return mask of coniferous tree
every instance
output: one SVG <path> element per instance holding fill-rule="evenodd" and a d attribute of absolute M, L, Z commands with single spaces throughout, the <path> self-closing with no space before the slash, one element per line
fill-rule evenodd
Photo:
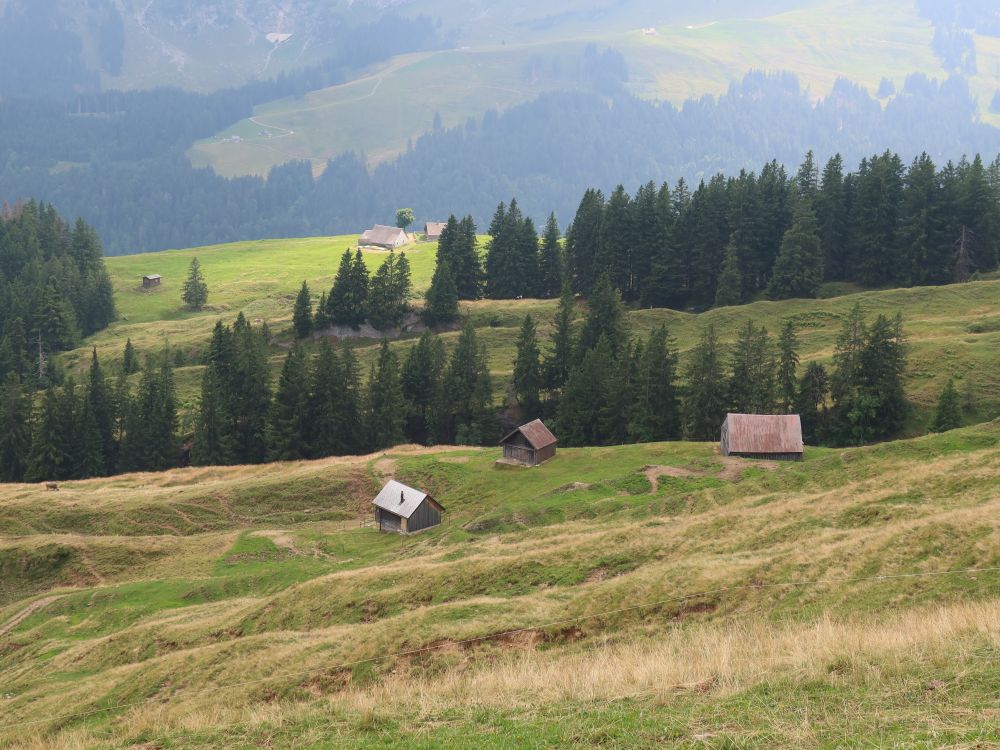
<path fill-rule="evenodd" d="M 637 374 L 631 408 L 632 417 L 629 426 L 630 437 L 639 442 L 655 442 L 680 439 L 682 430 L 679 395 L 676 382 L 678 357 L 671 345 L 669 334 L 664 325 L 651 333 L 639 356 Z"/>
<path fill-rule="evenodd" d="M 849 201 L 850 183 L 845 184 L 844 164 L 840 154 L 830 159 L 823 171 L 816 201 L 817 224 L 824 258 L 825 279 L 830 280 L 842 280 L 847 277 L 848 251 L 848 234 L 850 205 Z"/>
<path fill-rule="evenodd" d="M 143 369 L 138 391 L 126 413 L 125 432 L 121 447 L 121 466 L 127 471 L 161 471 L 177 465 L 180 455 L 180 448 L 177 436 L 177 411 L 175 387 L 169 357 L 164 353 L 155 358 L 150 357 Z"/>
<path fill-rule="evenodd" d="M 128 338 L 123 352 L 122 361 L 122 372 L 127 376 L 140 371 L 141 367 L 138 356 L 130 338 Z"/>
<path fill-rule="evenodd" d="M 59 391 L 55 388 L 47 388 L 43 394 L 38 416 L 24 473 L 24 480 L 28 482 L 56 481 L 68 478 L 71 474 L 70 457 L 67 450 L 65 428 L 62 418 L 62 406 Z"/>
<path fill-rule="evenodd" d="M 587 190 L 577 211 L 573 222 L 567 231 L 565 253 L 567 261 L 567 270 L 573 291 L 586 294 L 590 291 L 600 274 L 596 266 L 599 245 L 602 231 L 601 226 L 603 222 L 605 199 L 600 190 Z"/>
<path fill-rule="evenodd" d="M 333 323 L 329 313 L 329 300 L 326 292 L 322 292 L 316 307 L 313 322 L 313 327 L 314 331 L 320 332 L 329 328 Z"/>
<path fill-rule="evenodd" d="M 538 295 L 543 298 L 554 298 L 561 294 L 564 274 L 559 226 L 554 212 L 548 218 L 544 232 L 538 263 Z"/>
<path fill-rule="evenodd" d="M 88 476 L 99 476 L 111 471 L 116 464 L 116 447 L 114 430 L 115 424 L 115 407 L 113 395 L 108 387 L 94 347 L 93 351 L 87 389 L 85 395 L 87 419 L 94 423 L 86 425 L 87 429 L 92 429 L 96 438 L 96 446 L 90 446 L 96 453 L 96 458 L 92 457 L 88 458 Z"/>
<path fill-rule="evenodd" d="M 730 373 L 728 386 L 729 404 L 735 412 L 746 414 L 770 414 L 774 409 L 775 363 L 768 333 L 764 327 L 757 329 L 752 320 L 748 320 L 746 326 L 741 329 L 731 355 Z"/>
<path fill-rule="evenodd" d="M 620 294 L 613 286 L 608 274 L 604 273 L 597 281 L 588 299 L 588 312 L 579 339 L 579 356 L 596 345 L 601 336 L 606 338 L 612 353 L 616 354 L 624 347 L 628 340 L 627 322 Z"/>
<path fill-rule="evenodd" d="M 307 433 L 308 451 L 309 455 L 316 458 L 348 453 L 350 449 L 347 431 L 350 427 L 343 420 L 341 402 L 345 395 L 344 375 L 339 358 L 327 339 L 320 342 L 319 353 L 313 362 L 309 377 L 309 389 Z"/>
<path fill-rule="evenodd" d="M 783 237 L 779 254 L 775 262 L 768 292 L 772 299 L 807 298 L 815 298 L 823 279 L 822 256 L 822 246 L 819 238 L 815 215 L 809 202 L 802 200 L 796 208 L 792 225 Z"/>
<path fill-rule="evenodd" d="M 560 390 L 566 384 L 574 362 L 574 354 L 576 347 L 572 326 L 574 316 L 575 298 L 571 290 L 568 280 L 563 283 L 562 292 L 555 321 L 551 353 L 545 363 L 546 386 L 550 390 Z"/>
<path fill-rule="evenodd" d="M 230 410 L 229 415 L 234 428 L 235 448 L 237 460 L 243 463 L 262 463 L 267 456 L 266 425 L 272 395 L 271 378 L 266 339 L 263 332 L 252 327 L 241 312 L 232 328 L 233 353 L 231 369 L 225 373 L 225 389 Z"/>
<path fill-rule="evenodd" d="M 709 441 L 718 439 L 721 426 L 726 414 L 726 384 L 718 342 L 714 326 L 709 325 L 691 354 L 691 359 L 686 372 L 687 387 L 683 402 L 686 435 L 690 440 Z"/>
<path fill-rule="evenodd" d="M 203 309 L 208 300 L 209 292 L 198 258 L 193 258 L 190 264 L 188 274 L 182 289 L 182 299 L 189 309 L 198 311 Z"/>
<path fill-rule="evenodd" d="M 9 372 L 0 387 L 0 482 L 19 482 L 24 479 L 32 447 L 31 429 L 32 415 L 32 404 L 15 372 Z"/>
<path fill-rule="evenodd" d="M 285 359 L 271 408 L 267 429 L 267 438 L 270 459 L 278 461 L 305 459 L 309 453 L 309 427 L 312 417 L 310 410 L 309 368 L 305 353 L 301 345 L 297 341 L 292 347 Z"/>
<path fill-rule="evenodd" d="M 954 383 L 954 378 L 950 378 L 946 384 L 939 398 L 930 429 L 934 432 L 939 433 L 962 427 L 962 409 L 959 395 Z"/>
<path fill-rule="evenodd" d="M 779 354 L 777 376 L 778 406 L 782 413 L 789 414 L 795 408 L 798 390 L 797 370 L 799 365 L 798 340 L 794 321 L 788 320 L 783 326 L 778 343 Z"/>
<path fill-rule="evenodd" d="M 828 430 L 828 397 L 830 389 L 828 373 L 822 365 L 816 362 L 810 362 L 799 383 L 795 407 L 800 416 L 804 439 L 807 444 L 816 445 L 824 440 Z"/>
<path fill-rule="evenodd" d="M 377 330 L 385 330 L 401 326 L 409 309 L 408 299 L 411 288 L 409 263 L 404 254 L 397 256 L 392 250 L 371 280 L 368 308 L 368 319 Z"/>
<path fill-rule="evenodd" d="M 234 442 L 233 431 L 228 418 L 226 398 L 218 369 L 210 364 L 203 373 L 201 388 L 201 396 L 191 452 L 191 462 L 197 466 L 228 465 L 234 461 Z"/>
<path fill-rule="evenodd" d="M 404 427 L 405 419 L 405 403 L 403 397 L 399 363 L 387 340 L 383 339 L 377 362 L 373 363 L 368 386 L 367 411 L 369 429 L 371 436 L 371 449 L 380 450 L 402 443 L 405 439 Z"/>
<path fill-rule="evenodd" d="M 407 439 L 412 442 L 427 445 L 432 440 L 435 421 L 434 408 L 442 397 L 441 390 L 442 380 L 446 357 L 443 342 L 429 331 L 425 331 L 418 342 L 410 351 L 405 361 L 402 371 L 402 390 L 407 409 L 405 431 Z"/>
<path fill-rule="evenodd" d="M 615 358 L 607 338 L 602 336 L 592 349 L 585 350 L 579 364 L 571 371 L 558 405 L 557 423 L 561 441 L 570 446 L 599 445 L 607 444 L 607 437 L 602 420 L 602 408 L 608 404 Z"/>
<path fill-rule="evenodd" d="M 297 338 L 304 339 L 312 335 L 314 322 L 310 292 L 307 284 L 304 280 L 295 302 L 293 312 L 293 325 Z"/>
<path fill-rule="evenodd" d="M 328 297 L 328 314 L 333 324 L 358 328 L 366 319 L 370 285 L 367 268 L 359 249 L 352 257 L 351 250 L 346 250 L 341 260 L 332 289 Z"/>
<path fill-rule="evenodd" d="M 435 410 L 437 415 L 436 436 L 439 443 L 462 443 L 475 444 L 493 440 L 496 430 L 493 417 L 491 376 L 485 346 L 479 346 L 475 328 L 468 320 L 459 337 L 457 345 L 453 352 L 444 377 L 440 400 Z"/>
<path fill-rule="evenodd" d="M 726 249 L 725 257 L 719 277 L 715 300 L 715 307 L 722 307 L 738 305 L 742 302 L 742 294 L 743 280 L 740 268 L 739 248 L 734 235 Z"/>
<path fill-rule="evenodd" d="M 425 323 L 429 326 L 454 322 L 458 317 L 459 311 L 458 306 L 459 296 L 453 273 L 447 260 L 441 258 L 436 266 L 431 284 L 426 294 L 426 303 L 422 316 Z"/>
<path fill-rule="evenodd" d="M 529 314 L 524 320 L 516 344 L 516 357 L 514 363 L 512 388 L 514 395 L 521 408 L 524 421 L 530 421 L 541 416 L 541 390 L 543 386 L 542 368 L 535 324 L 532 318 Z"/>

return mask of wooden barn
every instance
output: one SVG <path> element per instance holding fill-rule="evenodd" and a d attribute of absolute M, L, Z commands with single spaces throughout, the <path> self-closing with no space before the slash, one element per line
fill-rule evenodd
<path fill-rule="evenodd" d="M 440 240 L 442 234 L 447 225 L 446 223 L 434 222 L 429 222 L 425 224 L 424 232 L 425 236 L 428 241 L 436 241 Z"/>
<path fill-rule="evenodd" d="M 799 415 L 763 415 L 729 414 L 722 426 L 721 435 L 721 451 L 724 456 L 733 456 L 754 459 L 797 461 L 803 460 L 804 450 L 801 422 Z"/>
<path fill-rule="evenodd" d="M 152 274 L 143 276 L 142 281 L 142 285 L 144 289 L 147 289 L 161 285 L 161 276 L 157 274 Z"/>
<path fill-rule="evenodd" d="M 365 231 L 358 240 L 359 247 L 376 247 L 389 250 L 395 249 L 410 243 L 410 238 L 402 228 L 377 225 L 371 229 Z"/>
<path fill-rule="evenodd" d="M 541 420 L 536 420 L 518 428 L 505 437 L 501 442 L 504 451 L 503 462 L 517 464 L 525 466 L 538 466 L 555 457 L 557 446 L 557 439 Z"/>
<path fill-rule="evenodd" d="M 445 510 L 433 497 L 391 479 L 372 502 L 375 508 L 375 522 L 380 532 L 405 534 L 413 534 L 440 525 Z"/>

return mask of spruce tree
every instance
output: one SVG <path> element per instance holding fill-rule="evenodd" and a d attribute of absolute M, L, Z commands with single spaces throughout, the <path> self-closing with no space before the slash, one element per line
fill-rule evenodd
<path fill-rule="evenodd" d="M 47 388 L 43 394 L 38 416 L 24 473 L 24 480 L 28 482 L 57 481 L 66 478 L 70 475 L 70 458 L 66 451 L 64 427 L 61 417 L 60 397 L 57 388 Z"/>
<path fill-rule="evenodd" d="M 87 389 L 85 395 L 87 418 L 93 421 L 92 427 L 97 438 L 96 450 L 99 460 L 90 460 L 88 464 L 90 476 L 99 476 L 112 470 L 116 462 L 115 424 L 115 408 L 113 395 L 108 387 L 94 347 L 93 351 Z"/>
<path fill-rule="evenodd" d="M 333 324 L 358 328 L 365 320 L 369 288 L 368 273 L 359 249 L 354 257 L 349 249 L 342 256 L 332 289 L 327 300 L 327 313 Z"/>
<path fill-rule="evenodd" d="M 775 262 L 768 292 L 772 299 L 809 298 L 815 297 L 823 280 L 823 254 L 815 214 L 808 201 L 800 201 L 796 207 L 792 226 L 784 235 L 779 254 Z"/>
<path fill-rule="evenodd" d="M 458 305 L 459 297 L 451 267 L 447 260 L 441 259 L 437 263 L 430 287 L 425 295 L 426 302 L 422 317 L 426 325 L 431 326 L 454 322 L 458 317 L 459 312 Z"/>
<path fill-rule="evenodd" d="M 555 329 L 553 334 L 552 351 L 545 363 L 546 386 L 550 390 L 560 390 L 566 383 L 574 363 L 576 346 L 572 326 L 575 308 L 575 298 L 571 290 L 568 280 L 564 280 L 562 292 L 555 321 Z"/>
<path fill-rule="evenodd" d="M 795 407 L 800 416 L 804 440 L 809 445 L 819 444 L 825 440 L 828 428 L 828 397 L 830 389 L 828 373 L 822 365 L 816 362 L 810 362 L 799 383 Z"/>
<path fill-rule="evenodd" d="M 341 401 L 346 395 L 344 376 L 340 361 L 328 340 L 324 338 L 320 343 L 318 356 L 314 359 L 309 377 L 309 395 L 307 432 L 308 436 L 308 454 L 315 459 L 349 452 L 349 443 L 346 432 L 348 428 L 343 419 Z"/>
<path fill-rule="evenodd" d="M 579 365 L 571 371 L 558 405 L 557 422 L 561 442 L 569 446 L 602 445 L 607 443 L 606 425 L 602 419 L 603 407 L 609 404 L 614 370 L 617 366 L 608 339 L 602 336 L 592 349 L 586 350 Z"/>
<path fill-rule="evenodd" d="M 680 439 L 682 430 L 679 395 L 677 385 L 677 354 L 671 345 L 669 334 L 664 325 L 653 331 L 639 353 L 629 428 L 629 437 L 638 442 L 655 442 Z"/>
<path fill-rule="evenodd" d="M 220 374 L 214 365 L 210 364 L 203 371 L 200 402 L 197 416 L 191 453 L 191 462 L 197 466 L 228 465 L 234 462 L 234 441 L 232 429 L 228 419 L 226 399 Z"/>
<path fill-rule="evenodd" d="M 295 302 L 293 312 L 293 325 L 297 338 L 304 339 L 312 335 L 314 322 L 313 318 L 311 297 L 309 287 L 304 280 Z"/>
<path fill-rule="evenodd" d="M 962 423 L 962 410 L 959 395 L 954 383 L 954 378 L 950 378 L 941 393 L 930 428 L 932 432 L 940 433 L 961 427 Z"/>
<path fill-rule="evenodd" d="M 548 218 L 544 232 L 538 263 L 538 296 L 548 299 L 557 297 L 561 293 L 564 276 L 559 226 L 554 212 Z"/>
<path fill-rule="evenodd" d="M 330 327 L 333 323 L 329 313 L 329 300 L 326 292 L 322 292 L 317 304 L 313 321 L 313 330 L 319 332 L 324 331 Z"/>
<path fill-rule="evenodd" d="M 731 355 L 729 383 L 728 387 L 729 405 L 736 413 L 753 414 L 770 414 L 774 409 L 775 371 L 775 362 L 768 333 L 764 327 L 757 329 L 752 320 L 748 320 L 746 326 L 741 329 Z"/>
<path fill-rule="evenodd" d="M 370 432 L 370 446 L 372 450 L 381 450 L 404 442 L 405 403 L 403 398 L 399 364 L 397 359 L 390 347 L 387 339 L 383 339 L 377 362 L 373 364 L 368 386 L 367 411 L 367 419 Z"/>
<path fill-rule="evenodd" d="M 588 299 L 588 313 L 581 331 L 579 342 L 579 355 L 594 347 L 601 336 L 606 337 L 613 354 L 617 354 L 628 342 L 628 331 L 624 308 L 620 294 L 613 286 L 609 275 L 605 272 L 597 281 Z"/>
<path fill-rule="evenodd" d="M 778 343 L 779 354 L 777 376 L 778 405 L 782 413 L 787 414 L 791 413 L 795 406 L 798 389 L 797 370 L 799 364 L 798 341 L 794 321 L 788 320 L 783 326 Z"/>
<path fill-rule="evenodd" d="M 368 309 L 368 319 L 377 330 L 385 330 L 401 326 L 409 309 L 408 298 L 411 287 L 409 263 L 404 254 L 397 256 L 391 250 L 388 256 L 380 267 L 371 281 Z"/>
<path fill-rule="evenodd" d="M 436 442 L 453 444 L 457 442 L 475 444 L 493 439 L 495 430 L 492 402 L 492 384 L 485 346 L 479 346 L 475 329 L 471 321 L 467 321 L 461 333 L 448 365 L 441 391 L 441 399 L 436 409 Z"/>
<path fill-rule="evenodd" d="M 130 338 L 128 338 L 123 352 L 122 363 L 122 372 L 127 376 L 138 372 L 141 368 L 138 356 Z"/>
<path fill-rule="evenodd" d="M 15 372 L 9 372 L 0 387 L 0 482 L 21 482 L 24 478 L 32 446 L 30 425 L 32 421 L 32 404 Z"/>
<path fill-rule="evenodd" d="M 531 421 L 541 416 L 541 390 L 543 386 L 542 368 L 535 324 L 532 318 L 529 314 L 524 320 L 517 340 L 512 383 L 514 395 L 521 408 L 523 421 Z"/>
<path fill-rule="evenodd" d="M 308 456 L 309 427 L 312 416 L 310 412 L 309 371 L 304 348 L 296 341 L 286 357 L 272 404 L 267 429 L 267 442 L 271 459 L 278 461 L 298 460 Z"/>
<path fill-rule="evenodd" d="M 714 326 L 709 325 L 691 354 L 690 362 L 686 371 L 687 386 L 683 402 L 683 409 L 685 424 L 685 432 L 688 439 L 699 441 L 711 441 L 719 439 L 721 426 L 726 414 L 726 384 L 717 337 Z"/>
<path fill-rule="evenodd" d="M 188 274 L 182 289 L 182 299 L 189 309 L 199 311 L 203 309 L 208 300 L 209 292 L 198 258 L 193 258 L 190 264 Z"/>
<path fill-rule="evenodd" d="M 739 305 L 742 301 L 743 278 L 740 269 L 739 248 L 734 234 L 727 246 L 724 260 L 718 281 L 715 298 L 715 307 L 723 307 Z"/>
<path fill-rule="evenodd" d="M 446 357 L 443 343 L 440 338 L 426 330 L 418 342 L 410 351 L 405 361 L 402 371 L 402 390 L 407 409 L 405 429 L 406 437 L 410 442 L 428 445 L 432 440 L 435 421 L 434 409 L 442 398 L 441 390 L 442 380 Z"/>

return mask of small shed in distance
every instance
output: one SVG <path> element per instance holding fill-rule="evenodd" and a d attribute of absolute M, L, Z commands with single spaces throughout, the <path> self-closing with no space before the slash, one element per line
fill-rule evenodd
<path fill-rule="evenodd" d="M 557 449 L 557 439 L 541 420 L 536 420 L 518 428 L 505 437 L 501 442 L 504 450 L 503 463 L 514 464 L 526 466 L 538 466 L 554 457 Z"/>
<path fill-rule="evenodd" d="M 152 274 L 143 276 L 142 281 L 142 285 L 144 289 L 147 289 L 161 285 L 161 276 L 157 274 Z"/>
<path fill-rule="evenodd" d="M 381 532 L 407 534 L 411 534 L 440 525 L 444 508 L 432 497 L 427 494 L 391 479 L 372 502 L 375 508 L 375 522 Z"/>
<path fill-rule="evenodd" d="M 447 225 L 446 223 L 432 222 L 425 223 L 425 229 L 424 233 L 427 240 L 430 241 L 436 241 L 440 240 L 442 234 Z"/>
<path fill-rule="evenodd" d="M 729 414 L 722 426 L 721 435 L 721 451 L 724 456 L 733 456 L 747 458 L 792 461 L 802 461 L 804 456 L 804 447 L 800 415 L 763 415 Z"/>

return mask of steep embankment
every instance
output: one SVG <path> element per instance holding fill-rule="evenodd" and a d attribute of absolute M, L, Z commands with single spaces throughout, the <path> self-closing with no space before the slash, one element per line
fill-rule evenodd
<path fill-rule="evenodd" d="M 812 450 L 800 466 L 723 462 L 709 444 L 669 444 L 561 451 L 556 461 L 533 471 L 496 470 L 494 450 L 397 450 L 386 456 L 255 467 L 187 470 L 65 484 L 57 494 L 22 485 L 0 488 L 0 543 L 6 563 L 0 625 L 18 617 L 34 602 L 58 595 L 0 637 L 0 738 L 22 747 L 225 747 L 268 744 L 285 747 L 592 747 L 853 747 L 872 740 L 905 747 L 987 747 L 999 741 L 995 666 L 1000 655 L 1000 500 L 994 488 L 1000 465 L 1000 427 L 996 423 L 929 438 L 846 451 Z M 387 475 L 429 489 L 447 508 L 444 526 L 413 538 L 383 536 L 358 524 L 376 487 Z M 39 577 L 38 549 L 66 549 L 70 562 Z M 132 564 L 120 565 L 120 550 L 132 550 Z"/>

